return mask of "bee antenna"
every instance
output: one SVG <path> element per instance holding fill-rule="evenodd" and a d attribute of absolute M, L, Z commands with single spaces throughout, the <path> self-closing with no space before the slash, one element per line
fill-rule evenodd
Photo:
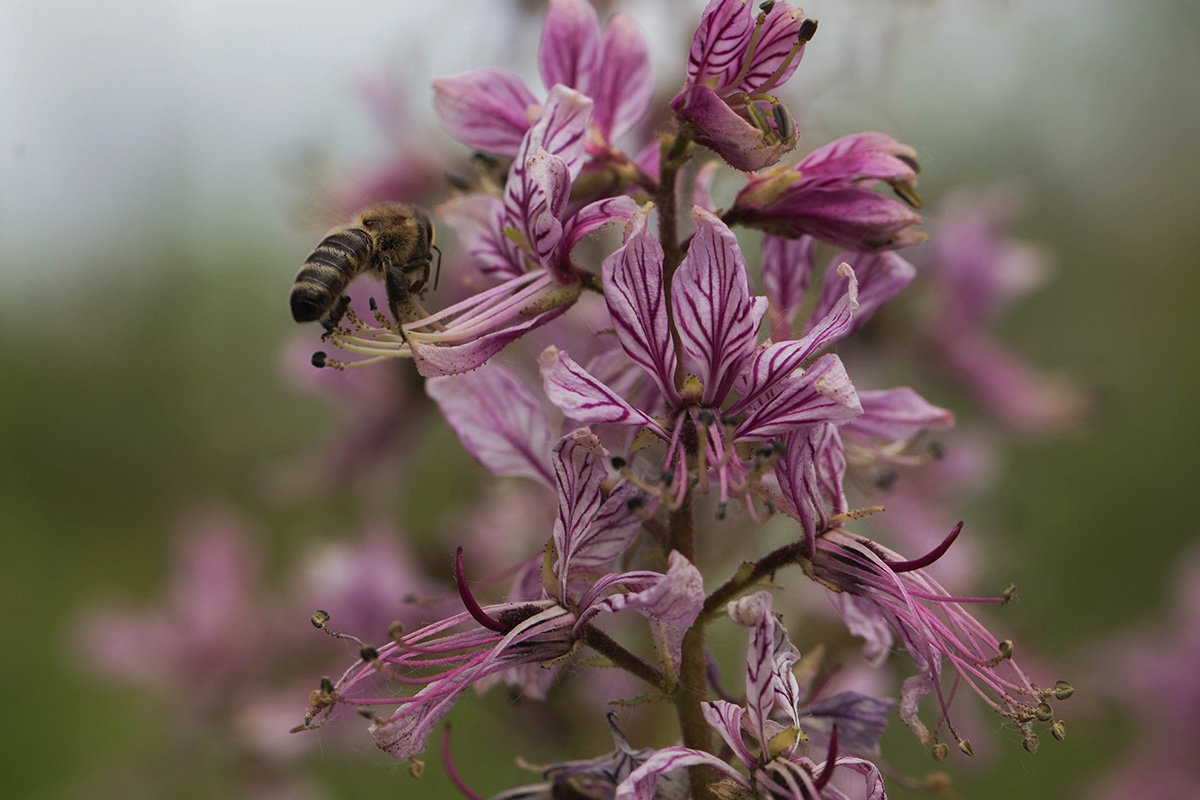
<path fill-rule="evenodd" d="M 438 284 L 440 277 L 440 270 L 442 257 L 442 253 L 439 247 L 431 244 L 431 249 L 437 253 L 437 262 L 435 268 L 433 291 L 437 291 Z"/>

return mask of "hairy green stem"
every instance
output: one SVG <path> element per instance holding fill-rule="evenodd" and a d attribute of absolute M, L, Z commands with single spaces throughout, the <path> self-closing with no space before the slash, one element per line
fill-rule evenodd
<path fill-rule="evenodd" d="M 640 678 L 660 690 L 665 691 L 666 683 L 662 673 L 625 648 L 592 624 L 588 624 L 583 627 L 581 641 L 608 659 L 615 665 Z"/>
<path fill-rule="evenodd" d="M 705 625 L 724 609 L 727 603 L 735 599 L 743 592 L 783 567 L 799 563 L 805 556 L 806 544 L 803 539 L 780 547 L 754 562 L 745 562 L 733 577 L 709 594 L 705 601 L 696 624 L 700 626 Z"/>

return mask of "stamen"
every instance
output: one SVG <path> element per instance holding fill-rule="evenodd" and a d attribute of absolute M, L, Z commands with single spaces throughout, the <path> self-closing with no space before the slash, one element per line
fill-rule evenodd
<path fill-rule="evenodd" d="M 450 746 L 451 725 L 447 722 L 443 728 L 443 734 L 441 746 L 442 761 L 447 775 L 457 789 L 470 800 L 484 800 L 481 796 L 470 789 L 462 779 L 457 770 L 452 758 Z"/>
<path fill-rule="evenodd" d="M 350 640 L 356 643 L 361 647 L 367 646 L 362 640 L 353 635 L 338 631 L 329 627 L 327 623 L 331 619 L 331 615 L 327 612 L 323 610 L 317 610 L 310 618 L 311 624 L 334 638 Z"/>
<path fill-rule="evenodd" d="M 511 628 L 492 618 L 485 612 L 472 595 L 466 582 L 463 564 L 463 549 L 460 545 L 456 550 L 454 570 L 456 582 L 460 596 L 468 613 L 483 627 L 499 633 L 507 633 Z"/>
<path fill-rule="evenodd" d="M 944 555 L 957 538 L 960 533 L 964 523 L 960 521 L 943 541 L 925 555 L 916 559 L 898 562 L 884 560 L 896 574 L 922 569 L 934 563 Z"/>
<path fill-rule="evenodd" d="M 831 731 L 827 756 L 824 768 L 821 773 L 815 780 L 816 789 L 820 790 L 824 788 L 830 780 L 835 766 L 838 746 L 839 731 L 838 726 L 834 724 Z"/>

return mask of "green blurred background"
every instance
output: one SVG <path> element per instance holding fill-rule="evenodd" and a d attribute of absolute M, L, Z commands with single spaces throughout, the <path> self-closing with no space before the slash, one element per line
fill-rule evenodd
<path fill-rule="evenodd" d="M 315 234 L 296 211 L 306 198 L 286 166 L 311 145 L 332 156 L 334 174 L 384 162 L 396 146 L 375 133 L 352 82 L 379 67 L 400 75 L 418 105 L 426 101 L 427 77 L 517 57 L 528 73 L 529 48 L 509 54 L 485 21 L 501 4 L 463 3 L 463 24 L 450 31 L 421 4 L 355 3 L 336 15 L 321 4 L 159 5 L 134 1 L 49 21 L 32 4 L 4 3 L 0 133 L 0 365 L 0 602 L 6 610 L 1 675 L 7 694 L 0 734 L 0 795 L 25 798 L 78 797 L 156 766 L 170 722 L 158 698 L 90 677 L 69 626 L 93 599 L 119 597 L 150 603 L 162 595 L 170 529 L 183 511 L 211 504 L 235 509 L 250 520 L 273 566 L 294 563 L 295 550 L 323 530 L 349 535 L 345 495 L 281 506 L 263 489 L 271 467 L 300 455 L 336 418 L 329 406 L 282 380 L 282 347 L 296 336 L 283 297 Z M 1193 505 L 1200 401 L 1200 230 L 1194 189 L 1200 180 L 1200 7 L 1189 0 L 1128 4 L 1074 0 L 1014 3 L 865 1 L 808 5 L 829 45 L 812 47 L 795 80 L 831 136 L 867 128 L 887 131 L 922 153 L 922 194 L 935 198 L 955 187 L 1020 179 L 1033 199 L 1017 234 L 1046 245 L 1058 258 L 1054 278 L 1006 319 L 1000 335 L 1039 366 L 1068 372 L 1099 399 L 1086 429 L 1047 441 L 1012 440 L 1000 487 L 963 512 L 1003 540 L 1003 570 L 1021 589 L 1021 602 L 1005 612 L 1004 625 L 1052 659 L 1069 663 L 1089 641 L 1159 613 L 1171 563 L 1198 532 Z M 1115 713 L 1083 704 L 1066 740 L 1029 757 L 1013 742 L 998 763 L 953 771 L 957 790 L 974 798 L 1067 796 L 1123 749 L 1131 733 Z M 333 797 L 431 796 L 447 788 L 437 767 L 417 786 L 362 736 L 357 750 L 301 764 Z M 469 779 L 489 789 L 515 777 L 510 740 L 486 720 L 507 701 L 492 696 L 468 703 L 455 733 Z M 435 528 L 437 512 L 421 502 L 449 493 L 433 479 L 396 487 L 391 511 L 417 532 Z M 885 752 L 910 769 L 925 770 L 920 750 L 896 723 Z M 171 796 L 226 797 L 228 776 L 212 774 Z M 670 12 L 630 8 L 646 27 L 670 23 Z M 1077 671 L 1069 676 L 1083 696 L 1090 679 Z"/>

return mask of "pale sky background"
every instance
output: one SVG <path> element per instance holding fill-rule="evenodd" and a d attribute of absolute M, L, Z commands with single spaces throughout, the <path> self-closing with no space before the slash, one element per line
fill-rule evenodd
<path fill-rule="evenodd" d="M 387 155 L 390 145 L 374 125 L 355 87 L 356 81 L 386 68 L 410 82 L 415 105 L 428 112 L 428 78 L 489 64 L 532 61 L 538 28 L 519 30 L 501 0 L 457 0 L 446 2 L 275 0 L 247 3 L 182 0 L 42 3 L 0 0 L 0 280 L 10 287 L 37 283 L 138 248 L 165 230 L 175 230 L 184 247 L 198 247 L 227 232 L 302 240 L 282 205 L 295 193 L 284 178 L 285 165 L 307 146 L 319 148 L 339 166 L 360 168 Z M 1150 41 L 1154 31 L 1116 0 L 1062 0 L 995 3 L 978 0 L 826 0 L 805 5 L 821 22 L 820 34 L 793 82 L 811 100 L 813 112 L 849 133 L 860 120 L 883 127 L 863 92 L 879 94 L 896 137 L 922 145 L 913 133 L 928 124 L 968 146 L 999 129 L 1036 121 L 1033 138 L 1047 153 L 1043 167 L 1062 171 L 1063 180 L 1081 180 L 1097 159 L 1123 163 L 1130 155 L 1120 134 L 1142 114 L 1150 153 L 1172 145 L 1154 141 L 1175 114 L 1197 131 L 1200 59 L 1190 41 Z M 685 3 L 624 3 L 653 42 L 659 75 L 679 68 L 664 60 L 675 44 L 654 36 Z M 1147 96 L 1127 68 L 1132 64 L 1152 74 L 1178 77 L 1177 100 L 1163 113 L 1135 106 Z"/>

